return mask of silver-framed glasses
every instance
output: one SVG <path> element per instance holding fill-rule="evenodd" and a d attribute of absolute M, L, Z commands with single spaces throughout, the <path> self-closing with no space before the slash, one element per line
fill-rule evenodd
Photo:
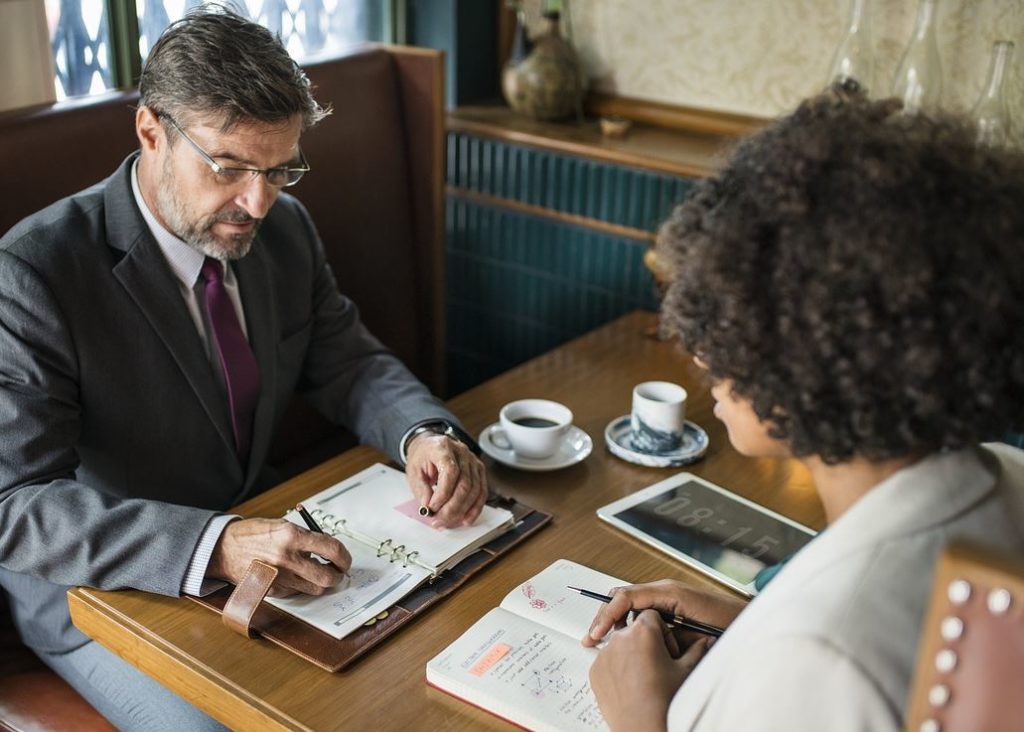
<path fill-rule="evenodd" d="M 224 166 L 219 163 L 186 133 L 180 125 L 168 114 L 160 111 L 157 116 L 167 121 L 203 159 L 214 174 L 218 183 L 225 185 L 235 185 L 251 179 L 261 174 L 265 176 L 270 185 L 280 188 L 294 186 L 311 169 L 300 147 L 299 150 L 299 163 L 297 167 L 285 166 L 263 169 L 246 167 Z"/>

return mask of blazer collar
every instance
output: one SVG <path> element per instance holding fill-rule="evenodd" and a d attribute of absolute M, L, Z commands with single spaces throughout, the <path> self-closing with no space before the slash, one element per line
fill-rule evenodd
<path fill-rule="evenodd" d="M 184 306 L 177 282 L 135 202 L 131 186 L 131 168 L 139 154 L 133 152 L 106 182 L 104 191 L 106 228 L 109 246 L 124 253 L 112 272 L 145 316 L 172 356 L 218 431 L 225 448 L 234 454 L 234 444 L 228 404 L 218 388 L 195 327 Z M 274 410 L 273 397 L 276 390 L 276 307 L 268 263 L 258 234 L 250 254 L 233 264 L 238 279 L 250 342 L 261 371 L 261 391 L 254 422 L 254 432 L 248 465 L 242 466 L 236 461 L 241 496 L 255 478 L 268 450 Z"/>
<path fill-rule="evenodd" d="M 812 542 L 813 551 L 799 552 L 779 576 L 779 581 L 789 574 L 788 582 L 797 581 L 823 568 L 832 566 L 846 555 L 891 539 L 925 530 L 948 522 L 987 496 L 995 488 L 996 476 L 982 459 L 979 448 L 968 448 L 963 450 L 933 454 L 892 475 L 869 491 Z"/>

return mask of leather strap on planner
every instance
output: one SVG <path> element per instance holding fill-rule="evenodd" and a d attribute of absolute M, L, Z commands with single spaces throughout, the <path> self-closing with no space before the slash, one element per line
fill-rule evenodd
<path fill-rule="evenodd" d="M 230 629 L 248 638 L 253 638 L 256 634 L 252 629 L 250 623 L 255 612 L 271 587 L 278 574 L 277 568 L 259 560 L 253 560 L 245 574 L 228 599 L 224 607 L 222 617 L 223 623 Z"/>

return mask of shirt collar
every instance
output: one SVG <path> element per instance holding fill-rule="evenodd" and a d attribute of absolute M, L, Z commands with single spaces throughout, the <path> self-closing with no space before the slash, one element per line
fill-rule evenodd
<path fill-rule="evenodd" d="M 131 177 L 132 190 L 138 207 L 147 225 L 175 276 L 186 289 L 192 289 L 198 279 L 205 257 L 202 253 L 193 248 L 162 226 L 144 200 L 138 182 L 138 158 L 132 164 Z"/>

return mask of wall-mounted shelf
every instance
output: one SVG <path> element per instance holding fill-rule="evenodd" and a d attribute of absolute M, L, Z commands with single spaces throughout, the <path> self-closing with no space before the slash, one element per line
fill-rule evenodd
<path fill-rule="evenodd" d="M 716 169 L 736 140 L 734 136 L 663 128 L 636 122 L 625 138 L 618 139 L 602 136 L 596 120 L 587 120 L 578 124 L 574 122 L 541 122 L 518 115 L 505 106 L 460 106 L 447 115 L 448 132 L 460 132 L 487 137 L 606 162 L 692 178 L 705 177 Z"/>

